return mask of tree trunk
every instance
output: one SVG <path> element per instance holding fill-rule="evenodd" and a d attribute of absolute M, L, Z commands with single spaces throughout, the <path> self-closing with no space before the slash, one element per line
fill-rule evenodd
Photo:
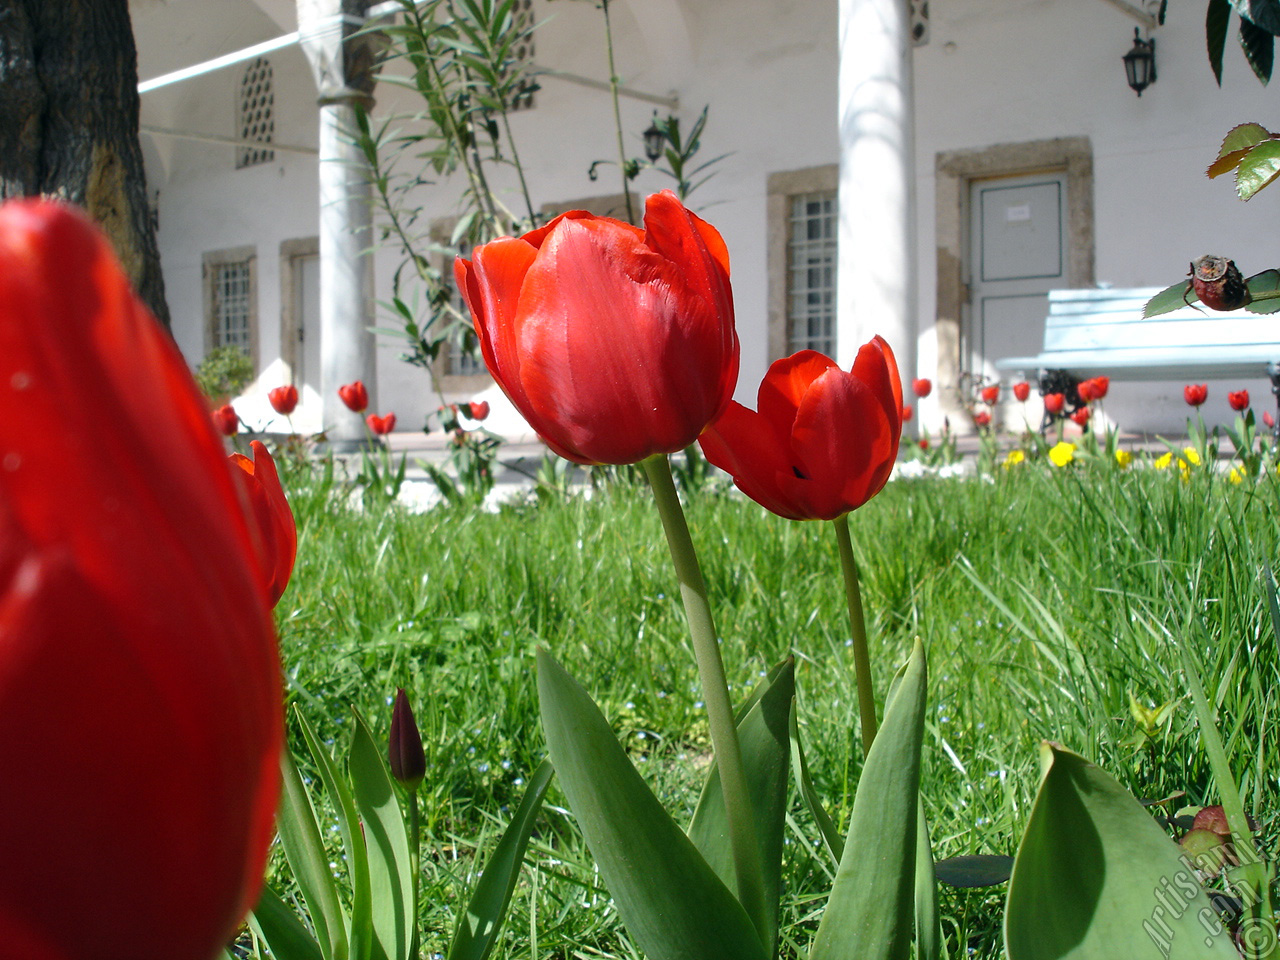
<path fill-rule="evenodd" d="M 0 197 L 45 195 L 82 205 L 108 235 L 134 287 L 164 326 L 170 325 L 154 229 L 146 198 L 145 172 L 138 137 L 139 103 L 136 55 L 127 0 L 0 0 Z"/>

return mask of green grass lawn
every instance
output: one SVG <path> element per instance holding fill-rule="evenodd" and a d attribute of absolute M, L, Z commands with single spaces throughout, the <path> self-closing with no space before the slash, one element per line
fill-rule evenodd
<path fill-rule="evenodd" d="M 918 635 L 928 644 L 931 696 L 922 787 L 938 858 L 964 853 L 1014 853 L 1037 784 L 1039 740 L 1053 739 L 1103 765 L 1137 796 L 1155 799 L 1186 791 L 1167 808 L 1218 802 L 1200 743 L 1177 646 L 1187 644 L 1210 694 L 1247 805 L 1263 824 L 1263 846 L 1273 850 L 1278 766 L 1275 759 L 1280 662 L 1259 573 L 1278 556 L 1277 484 L 1273 476 L 1238 485 L 1198 468 L 1186 483 L 1174 471 L 1050 468 L 1040 462 L 984 479 L 897 481 L 851 517 L 879 696 Z M 475 849 L 492 843 L 545 749 L 535 700 L 534 651 L 542 644 L 592 693 L 656 793 L 681 822 L 691 814 L 709 755 L 709 739 L 682 608 L 655 510 L 644 487 L 621 484 L 565 501 L 507 507 L 497 514 L 460 510 L 354 513 L 294 475 L 290 488 L 300 531 L 297 571 L 277 611 L 290 696 L 324 738 L 346 751 L 352 705 L 384 736 L 396 686 L 408 689 L 426 744 L 429 771 L 424 786 L 424 957 L 443 952 L 476 867 Z M 800 724 L 816 786 L 842 828 L 848 818 L 861 762 L 856 693 L 835 541 L 829 524 L 783 521 L 719 487 L 696 492 L 686 506 L 716 614 L 733 695 L 744 697 L 773 662 L 796 657 Z M 612 910 L 554 783 L 513 902 L 500 957 L 638 956 Z M 784 955 L 803 955 L 822 908 L 831 871 L 803 804 L 794 795 L 785 866 Z M 952 955 L 998 956 L 1004 886 L 971 892 L 943 887 L 942 904 Z M 1177 701 L 1170 723 L 1154 739 L 1142 737 L 1130 711 L 1130 694 L 1146 706 Z"/>

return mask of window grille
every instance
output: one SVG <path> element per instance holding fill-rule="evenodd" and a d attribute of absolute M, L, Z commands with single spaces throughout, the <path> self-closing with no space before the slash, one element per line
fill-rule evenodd
<path fill-rule="evenodd" d="M 251 260 L 218 264 L 213 267 L 213 347 L 235 346 L 252 356 Z"/>
<path fill-rule="evenodd" d="M 836 340 L 835 320 L 836 223 L 837 197 L 834 191 L 792 196 L 788 250 L 788 353 L 810 348 L 834 358 Z"/>
<path fill-rule="evenodd" d="M 521 68 L 531 67 L 534 58 L 533 7 L 533 0 L 515 0 L 512 12 L 514 31 L 524 34 L 512 48 L 512 57 Z M 534 95 L 539 86 L 532 77 L 528 77 L 519 84 L 508 107 L 511 112 L 534 108 L 535 103 Z"/>
<path fill-rule="evenodd" d="M 268 144 L 273 141 L 274 129 L 274 100 L 272 67 L 266 58 L 258 58 L 247 67 L 243 75 L 239 91 L 237 123 L 238 136 L 242 139 Z M 274 161 L 274 151 L 268 148 L 238 147 L 237 152 L 236 169 Z"/>

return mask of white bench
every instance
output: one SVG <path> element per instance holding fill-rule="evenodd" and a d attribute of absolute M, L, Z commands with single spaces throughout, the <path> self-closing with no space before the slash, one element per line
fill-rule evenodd
<path fill-rule="evenodd" d="M 1050 290 L 1043 349 L 1037 356 L 1000 358 L 995 365 L 1000 372 L 1023 375 L 1038 374 L 1041 381 L 1070 382 L 1102 374 L 1119 380 L 1149 380 L 1182 379 L 1191 382 L 1230 376 L 1270 376 L 1274 391 L 1280 397 L 1280 315 L 1255 314 L 1245 311 L 1215 312 L 1203 307 L 1185 307 L 1153 318 L 1143 318 L 1143 307 L 1161 288 Z"/>

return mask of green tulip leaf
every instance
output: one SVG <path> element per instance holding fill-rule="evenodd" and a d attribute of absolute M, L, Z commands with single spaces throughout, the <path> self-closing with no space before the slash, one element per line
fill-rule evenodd
<path fill-rule="evenodd" d="M 793 706 L 789 721 L 789 727 L 793 770 L 803 799 L 820 832 L 825 846 L 832 859 L 832 867 L 837 869 L 844 850 L 844 840 L 834 822 L 825 809 L 810 777 L 799 733 L 797 717 Z"/>
<path fill-rule="evenodd" d="M 1184 279 L 1161 291 L 1151 298 L 1144 307 L 1143 318 L 1150 318 L 1162 315 L 1198 302 L 1199 298 L 1192 289 L 1190 280 Z"/>
<path fill-rule="evenodd" d="M 1041 753 L 1044 773 L 1015 862 L 1008 892 L 1004 933 L 1008 960 L 1145 960 L 1240 960 L 1229 935 L 1223 931 L 1191 867 L 1179 859 L 1179 848 L 1119 783 L 1095 764 L 1054 744 L 1044 743 Z"/>
<path fill-rule="evenodd" d="M 742 757 L 761 853 L 766 911 L 766 950 L 772 956 L 777 934 L 778 910 L 781 892 L 781 863 L 787 801 L 787 773 L 789 750 L 788 720 L 794 702 L 794 661 L 788 657 L 757 689 L 748 711 L 737 721 Z M 718 766 L 713 763 L 688 831 L 690 839 L 727 888 L 734 889 L 736 877 L 728 824 Z"/>
<path fill-rule="evenodd" d="M 1236 172 L 1236 191 L 1241 200 L 1249 200 L 1260 190 L 1280 176 L 1280 140 L 1267 140 L 1250 150 L 1241 160 Z"/>
<path fill-rule="evenodd" d="M 900 670 L 886 706 L 883 723 L 867 755 L 855 796 L 848 837 L 825 911 L 814 940 L 809 960 L 906 960 L 910 955 L 916 900 L 917 805 L 926 695 L 927 669 L 923 645 L 917 638 L 908 663 Z"/>
<path fill-rule="evenodd" d="M 333 802 L 343 840 L 347 866 L 352 886 L 351 913 L 349 932 L 349 960 L 371 960 L 372 940 L 372 907 L 367 847 L 350 788 L 340 774 L 334 759 L 322 745 L 305 717 L 295 707 L 295 712 L 305 739 L 316 763 L 324 786 Z"/>
<path fill-rule="evenodd" d="M 766 960 L 767 955 L 745 910 L 644 783 L 591 698 L 544 649 L 537 653 L 539 699 L 548 748 L 563 791 L 627 929 L 649 960 Z"/>
<path fill-rule="evenodd" d="M 938 880 L 956 888 L 973 888 L 995 886 L 1008 880 L 1012 871 L 1014 858 L 1006 855 L 961 855 L 936 862 L 935 867 Z"/>
<path fill-rule="evenodd" d="M 285 749 L 281 753 L 282 785 L 280 808 L 277 814 L 277 825 L 281 841 L 288 863 L 308 908 L 324 960 L 346 960 L 348 948 L 346 914 L 338 898 L 336 887 L 324 848 L 313 806 L 289 751 Z"/>
<path fill-rule="evenodd" d="M 497 940 L 519 873 L 531 834 L 554 771 L 552 764 L 545 759 L 534 772 L 522 801 L 484 869 L 469 902 L 467 909 L 460 918 L 448 955 L 448 960 L 486 960 Z"/>
<path fill-rule="evenodd" d="M 416 913 L 410 852 L 404 820 L 386 764 L 363 718 L 354 710 L 355 727 L 348 766 L 356 808 L 361 819 L 368 855 L 373 941 L 371 956 L 376 960 L 408 960 Z"/>
<path fill-rule="evenodd" d="M 250 926 L 258 937 L 265 942 L 275 960 L 322 960 L 325 956 L 317 942 L 288 905 L 281 900 L 271 889 L 264 885 L 258 902 L 248 919 Z"/>
<path fill-rule="evenodd" d="M 938 903 L 936 870 L 932 852 L 930 835 L 922 797 L 918 796 L 916 819 L 917 826 L 916 847 L 915 896 L 915 934 L 917 945 L 916 954 L 917 960 L 941 960 L 945 950 L 945 941 L 943 937 Z"/>

